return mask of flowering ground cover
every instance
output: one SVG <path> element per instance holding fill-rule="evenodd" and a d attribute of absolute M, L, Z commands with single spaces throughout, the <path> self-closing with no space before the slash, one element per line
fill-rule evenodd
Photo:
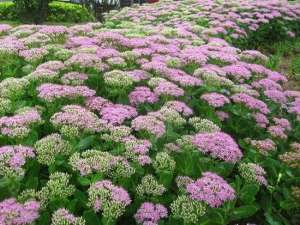
<path fill-rule="evenodd" d="M 300 5 L 279 1 L 226 1 L 196 0 L 168 1 L 126 9 L 108 14 L 105 24 L 95 23 L 70 26 L 21 25 L 16 27 L 0 24 L 0 225 L 46 224 L 59 225 L 125 225 L 140 224 L 144 225 L 241 224 L 264 224 L 276 225 L 300 224 L 300 92 L 284 89 L 287 78 L 282 74 L 267 68 L 269 58 L 256 50 L 246 50 L 263 42 L 296 37 L 300 32 Z"/>

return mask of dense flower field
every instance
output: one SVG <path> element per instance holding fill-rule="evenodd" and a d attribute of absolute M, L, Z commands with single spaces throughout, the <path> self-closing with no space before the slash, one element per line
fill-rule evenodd
<path fill-rule="evenodd" d="M 198 0 L 168 1 L 157 4 L 136 7 L 108 14 L 105 24 L 93 23 L 68 27 L 60 26 L 24 25 L 13 27 L 9 25 L 0 24 L 0 221 L 1 225 L 47 224 L 58 225 L 133 225 L 252 224 L 300 224 L 300 92 L 282 89 L 287 77 L 265 67 L 268 57 L 255 50 L 245 50 L 249 45 L 276 38 L 292 38 L 300 32 L 300 5 L 279 1 L 226 1 Z"/>

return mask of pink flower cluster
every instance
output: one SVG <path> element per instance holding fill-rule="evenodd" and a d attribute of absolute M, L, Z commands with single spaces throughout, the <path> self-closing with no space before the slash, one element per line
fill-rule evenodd
<path fill-rule="evenodd" d="M 109 195 L 107 199 L 101 199 L 101 195 L 95 199 L 93 207 L 96 212 L 101 211 L 102 203 L 109 203 L 110 201 L 114 201 L 124 206 L 128 206 L 131 202 L 130 196 L 129 195 L 127 191 L 121 187 L 116 186 L 109 180 L 103 180 L 95 183 L 91 185 L 90 190 L 92 192 L 98 193 L 98 190 L 100 194 L 101 190 L 106 191 L 110 194 Z M 104 202 L 107 201 L 109 202 Z"/>
<path fill-rule="evenodd" d="M 234 163 L 238 161 L 242 158 L 243 155 L 239 147 L 232 137 L 231 138 L 228 134 L 221 132 L 215 132 L 211 133 L 202 133 L 196 134 L 193 138 L 192 143 L 202 152 L 210 155 L 214 158 L 216 158 L 227 161 L 227 162 Z"/>
<path fill-rule="evenodd" d="M 230 100 L 225 96 L 221 94 L 217 93 L 206 93 L 208 94 L 203 94 L 201 97 L 201 99 L 206 101 L 210 106 L 215 107 L 215 108 L 224 106 L 225 104 L 230 103 Z"/>
<path fill-rule="evenodd" d="M 31 48 L 33 49 L 24 50 L 20 51 L 19 54 L 22 57 L 26 60 L 30 62 L 32 61 L 41 60 L 44 56 L 48 54 L 48 51 L 46 49 L 42 48 Z"/>
<path fill-rule="evenodd" d="M 277 103 L 281 104 L 285 104 L 287 101 L 287 99 L 284 93 L 284 92 L 277 90 L 266 90 L 264 93 L 268 98 Z"/>
<path fill-rule="evenodd" d="M 139 131 L 146 131 L 154 135 L 159 138 L 160 137 L 165 134 L 166 128 L 164 122 L 160 120 L 153 116 L 147 115 L 145 116 L 139 116 L 132 120 L 131 126 L 134 130 Z"/>
<path fill-rule="evenodd" d="M 4 146 L 0 147 L 0 174 L 5 176 L 6 175 L 12 175 L 14 174 L 18 176 L 23 175 L 24 171 L 23 172 L 22 166 L 25 165 L 27 157 L 28 158 L 34 158 L 35 156 L 34 150 L 30 147 L 22 146 L 23 145 L 19 145 L 15 146 Z"/>
<path fill-rule="evenodd" d="M 22 225 L 31 224 L 39 217 L 39 213 L 40 205 L 38 202 L 34 201 L 28 201 L 23 204 L 17 202 L 15 198 L 10 198 L 0 202 L 0 224 L 7 225 Z"/>
<path fill-rule="evenodd" d="M 88 79 L 88 75 L 83 73 L 75 72 L 71 72 L 64 74 L 61 79 L 62 83 L 66 84 L 67 85 L 83 85 L 86 80 Z"/>
<path fill-rule="evenodd" d="M 149 89 L 151 88 L 145 87 L 136 87 L 129 95 L 129 99 L 131 104 L 134 105 L 136 105 L 144 103 L 154 103 L 158 101 L 158 97 Z"/>
<path fill-rule="evenodd" d="M 11 137 L 19 137 L 26 136 L 30 131 L 31 126 L 42 122 L 42 119 L 39 113 L 36 109 L 28 109 L 26 110 L 17 114 L 13 116 L 5 116 L 0 118 L 0 133 L 3 135 Z"/>
<path fill-rule="evenodd" d="M 251 146 L 255 147 L 257 150 L 264 154 L 266 154 L 271 151 L 274 151 L 276 148 L 276 144 L 270 139 L 265 139 L 263 140 L 250 140 L 250 142 Z"/>
<path fill-rule="evenodd" d="M 242 82 L 245 80 L 247 80 L 252 77 L 251 71 L 248 70 L 245 66 L 237 64 L 231 64 L 233 65 L 229 65 L 222 68 L 226 73 L 228 76 L 232 76 L 234 80 L 235 79 L 239 81 Z"/>
<path fill-rule="evenodd" d="M 50 120 L 53 125 L 59 127 L 66 125 L 67 126 L 75 127 L 81 130 L 89 132 L 98 132 L 104 129 L 106 129 L 106 122 L 98 118 L 96 115 L 85 108 L 81 106 L 77 105 L 67 105 L 62 108 L 62 112 L 58 112 L 53 115 Z"/>
<path fill-rule="evenodd" d="M 112 103 L 108 100 L 102 97 L 96 96 L 98 97 L 93 97 L 87 98 L 86 103 L 85 101 L 85 105 L 86 105 L 88 109 L 95 111 L 101 112 L 102 108 L 107 107 L 105 106 L 110 106 Z"/>
<path fill-rule="evenodd" d="M 184 95 L 184 90 L 179 87 L 175 84 L 167 81 L 157 84 L 159 85 L 155 87 L 154 92 L 157 96 L 166 95 L 168 95 L 176 97 Z"/>
<path fill-rule="evenodd" d="M 108 105 L 102 108 L 100 112 L 101 118 L 111 124 L 115 125 L 119 125 L 123 123 L 126 119 L 131 119 L 137 116 L 138 114 L 135 108 L 127 105 L 117 104 L 110 104 L 112 105 Z"/>
<path fill-rule="evenodd" d="M 238 93 L 231 96 L 231 98 L 234 103 L 238 103 L 243 104 L 250 109 L 258 111 L 262 113 L 263 114 L 267 114 L 271 111 L 268 108 L 268 107 L 264 102 L 249 95 L 244 93 Z"/>
<path fill-rule="evenodd" d="M 144 225 L 157 225 L 159 220 L 163 218 L 167 217 L 168 213 L 167 209 L 162 205 L 160 204 L 154 204 L 150 202 L 144 202 L 140 207 L 134 216 L 137 223 Z"/>
<path fill-rule="evenodd" d="M 166 107 L 176 111 L 179 113 L 180 113 L 184 116 L 189 116 L 193 115 L 193 110 L 183 102 L 179 101 L 175 101 L 177 100 L 173 101 L 169 101 L 165 103 L 164 107 Z"/>
<path fill-rule="evenodd" d="M 91 67 L 97 68 L 101 70 L 101 60 L 97 55 L 89 53 L 78 53 L 76 54 L 75 54 L 65 62 L 65 65 L 70 66 L 78 66 L 82 68 Z"/>
<path fill-rule="evenodd" d="M 269 120 L 268 119 L 264 114 L 260 113 L 254 113 L 252 114 L 258 126 L 262 128 L 266 128 L 269 123 Z"/>
<path fill-rule="evenodd" d="M 275 123 L 276 124 L 268 127 L 268 131 L 272 137 L 282 139 L 287 139 L 287 132 L 291 131 L 292 129 L 290 124 L 288 120 L 284 118 L 273 118 L 273 120 Z"/>
<path fill-rule="evenodd" d="M 193 182 L 188 184 L 186 188 L 187 193 L 189 194 L 192 199 L 205 202 L 212 207 L 217 207 L 221 206 L 224 202 L 229 201 L 235 199 L 235 192 L 233 188 L 221 177 L 214 173 L 210 172 L 205 172 L 202 177 Z"/>
<path fill-rule="evenodd" d="M 96 92 L 86 86 L 75 86 L 61 85 L 49 83 L 48 83 L 40 85 L 37 89 L 39 93 L 38 96 L 46 101 L 51 102 L 57 99 L 64 98 L 71 99 L 79 97 L 89 97 L 94 96 Z"/>

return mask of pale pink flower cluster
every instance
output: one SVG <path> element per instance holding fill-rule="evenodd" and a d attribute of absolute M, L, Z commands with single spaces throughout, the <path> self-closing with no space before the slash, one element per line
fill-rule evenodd
<path fill-rule="evenodd" d="M 161 204 L 154 204 L 150 202 L 144 202 L 140 207 L 134 216 L 136 221 L 140 224 L 145 225 L 157 225 L 160 219 L 167 217 L 168 213 L 167 209 Z"/>
<path fill-rule="evenodd" d="M 38 202 L 34 201 L 28 201 L 23 204 L 19 203 L 13 198 L 3 200 L 0 204 L 0 224 L 7 225 L 21 225 L 32 224 L 39 217 L 39 213 L 40 205 Z"/>
<path fill-rule="evenodd" d="M 166 132 L 166 128 L 164 122 L 160 120 L 153 116 L 145 115 L 147 116 L 139 116 L 132 120 L 131 126 L 134 130 L 139 131 L 146 131 L 154 135 L 158 138 L 162 136 Z"/>
<path fill-rule="evenodd" d="M 218 207 L 220 206 L 227 201 L 229 201 L 235 199 L 235 190 L 221 177 L 214 173 L 210 172 L 205 172 L 202 177 L 191 183 L 187 185 L 186 190 L 192 199 L 205 202 L 212 207 Z"/>
<path fill-rule="evenodd" d="M 196 134 L 193 138 L 192 143 L 198 148 L 200 152 L 211 155 L 212 157 L 227 161 L 227 162 L 234 163 L 238 161 L 242 158 L 243 155 L 239 147 L 232 137 L 225 133 L 221 132 L 213 132 L 211 133 L 202 133 Z"/>
<path fill-rule="evenodd" d="M 54 100 L 63 98 L 68 99 L 72 99 L 80 97 L 90 97 L 94 96 L 96 92 L 88 87 L 86 86 L 75 86 L 63 85 L 48 83 L 40 85 L 37 89 L 38 91 L 38 97 L 39 97 L 48 102 L 53 102 Z"/>
<path fill-rule="evenodd" d="M 230 103 L 230 100 L 225 96 L 221 94 L 217 93 L 206 93 L 208 94 L 203 94 L 201 97 L 201 99 L 205 101 L 211 106 L 215 108 L 224 106 L 226 104 Z"/>
<path fill-rule="evenodd" d="M 91 112 L 85 108 L 81 106 L 77 105 L 67 105 L 63 107 L 61 112 L 57 112 L 51 117 L 50 121 L 53 125 L 57 127 L 61 127 L 65 125 L 78 128 L 78 129 L 89 132 L 98 132 L 103 130 L 106 129 L 106 122 L 98 118 L 97 115 Z"/>

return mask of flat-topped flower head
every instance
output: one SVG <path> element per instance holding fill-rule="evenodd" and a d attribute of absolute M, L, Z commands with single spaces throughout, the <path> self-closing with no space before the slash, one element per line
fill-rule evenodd
<path fill-rule="evenodd" d="M 251 73 L 246 67 L 241 64 L 231 64 L 233 65 L 226 66 L 222 68 L 226 73 L 228 77 L 233 77 L 234 80 L 238 80 L 238 81 L 242 82 L 251 78 L 252 74 Z"/>
<path fill-rule="evenodd" d="M 186 119 L 182 117 L 180 113 L 173 109 L 169 107 L 165 106 L 164 105 L 161 109 L 155 112 L 149 112 L 148 115 L 151 116 L 155 117 L 160 120 L 173 125 L 176 127 L 181 127 L 186 123 Z"/>
<path fill-rule="evenodd" d="M 29 85 L 29 81 L 23 78 L 6 78 L 0 82 L 0 97 L 2 97 L 10 99 L 17 99 L 21 97 L 26 93 L 26 89 Z"/>
<path fill-rule="evenodd" d="M 19 52 L 19 56 L 23 57 L 26 61 L 30 62 L 34 62 L 40 60 L 49 53 L 46 49 L 42 48 L 33 48 L 31 49 L 23 50 Z"/>
<path fill-rule="evenodd" d="M 164 107 L 170 108 L 187 117 L 193 115 L 193 111 L 186 103 L 179 101 L 173 100 L 175 101 L 169 101 L 164 104 Z"/>
<path fill-rule="evenodd" d="M 219 207 L 224 203 L 231 200 L 235 199 L 235 190 L 221 177 L 214 173 L 210 172 L 205 172 L 202 177 L 191 183 L 187 185 L 187 189 L 186 187 L 187 192 L 192 199 L 200 201 L 203 201 L 212 207 Z"/>
<path fill-rule="evenodd" d="M 286 152 L 280 155 L 279 158 L 282 162 L 283 162 L 288 166 L 292 168 L 300 168 L 300 148 L 299 143 L 292 143 L 290 147 L 291 147 L 291 151 Z"/>
<path fill-rule="evenodd" d="M 54 100 L 63 98 L 66 99 L 73 99 L 81 97 L 85 98 L 94 96 L 96 92 L 88 87 L 86 86 L 75 86 L 63 85 L 48 83 L 40 85 L 37 89 L 38 91 L 38 97 L 48 102 L 53 102 Z"/>
<path fill-rule="evenodd" d="M 9 198 L 0 202 L 0 224 L 7 225 L 28 225 L 33 223 L 38 219 L 40 206 L 39 202 L 33 200 L 27 201 L 23 204 L 17 202 L 15 198 Z"/>
<path fill-rule="evenodd" d="M 275 90 L 266 90 L 265 92 L 264 90 L 264 95 L 265 95 L 274 102 L 281 104 L 285 104 L 287 101 L 287 99 L 283 91 Z"/>
<path fill-rule="evenodd" d="M 105 176 L 115 177 L 125 177 L 129 178 L 133 173 L 134 175 L 135 170 L 129 163 L 125 157 L 119 156 L 115 156 L 107 152 L 103 152 L 98 150 L 87 150 L 82 153 L 75 153 L 69 158 L 69 163 L 74 171 L 79 171 L 81 176 L 92 174 L 93 172 L 100 173 Z"/>
<path fill-rule="evenodd" d="M 61 208 L 57 210 L 52 214 L 51 225 L 63 225 L 61 224 L 68 225 L 84 225 L 86 224 L 84 219 L 81 217 L 77 217 L 74 215 L 68 210 L 64 208 Z"/>
<path fill-rule="evenodd" d="M 13 103 L 10 99 L 6 98 L 4 98 L 0 97 L 0 116 L 2 116 L 6 114 L 7 113 L 11 112 L 13 104 Z"/>
<path fill-rule="evenodd" d="M 88 79 L 88 75 L 84 73 L 74 72 L 70 72 L 65 74 L 61 77 L 61 82 L 66 85 L 72 85 L 74 86 L 83 85 L 86 80 Z"/>
<path fill-rule="evenodd" d="M 0 34 L 8 31 L 13 27 L 7 24 L 1 24 L 0 27 Z"/>
<path fill-rule="evenodd" d="M 63 62 L 58 60 L 54 60 L 52 61 L 48 61 L 39 65 L 36 69 L 37 70 L 45 69 L 48 70 L 53 70 L 51 71 L 57 72 L 63 69 L 65 66 Z"/>
<path fill-rule="evenodd" d="M 261 140 L 250 140 L 250 144 L 261 153 L 265 155 L 269 154 L 268 153 L 276 150 L 276 146 L 275 142 L 268 138 L 267 139 Z"/>
<path fill-rule="evenodd" d="M 16 112 L 17 113 L 13 116 L 5 116 L 0 118 L 0 134 L 1 134 L 8 137 L 15 138 L 23 138 L 27 136 L 31 131 L 31 128 L 34 126 L 42 123 L 42 119 L 40 114 L 37 109 L 33 108 L 29 108 L 25 107 Z"/>
<path fill-rule="evenodd" d="M 173 173 L 173 170 L 174 172 L 176 166 L 176 162 L 168 153 L 164 152 L 159 152 L 156 156 L 154 161 L 153 162 L 153 166 L 157 173 L 169 172 Z"/>
<path fill-rule="evenodd" d="M 136 190 L 137 194 L 141 197 L 148 196 L 161 196 L 166 190 L 166 189 L 163 185 L 158 183 L 158 182 L 153 175 L 147 175 L 142 178 L 141 183 L 137 186 Z"/>
<path fill-rule="evenodd" d="M 262 101 L 247 94 L 243 93 L 238 93 L 231 96 L 231 97 L 234 103 L 238 103 L 243 104 L 250 109 L 258 111 L 264 114 L 267 114 L 271 111 L 267 108 L 269 107 Z"/>
<path fill-rule="evenodd" d="M 166 81 L 158 84 L 154 89 L 154 93 L 158 96 L 162 96 L 167 95 L 177 97 L 184 95 L 184 90 L 179 87 L 175 84 L 171 82 Z"/>
<path fill-rule="evenodd" d="M 198 133 L 208 133 L 219 132 L 221 131 L 220 127 L 216 125 L 216 124 L 211 121 L 207 119 L 202 119 L 199 117 L 193 117 L 188 120 L 189 124 L 191 124 Z"/>
<path fill-rule="evenodd" d="M 88 206 L 92 208 L 96 212 L 102 212 L 102 217 L 114 220 L 120 217 L 124 213 L 127 206 L 130 205 L 131 201 L 130 197 L 127 191 L 123 188 L 115 185 L 109 180 L 102 180 L 92 184 L 88 190 L 89 199 Z"/>
<path fill-rule="evenodd" d="M 98 118 L 97 115 L 91 112 L 85 108 L 81 106 L 77 105 L 67 105 L 63 107 L 61 112 L 57 112 L 51 117 L 50 121 L 55 127 L 59 127 L 59 128 L 65 125 L 72 126 L 77 128 L 85 132 L 89 132 L 93 133 L 95 132 L 99 132 L 105 129 L 106 129 L 106 122 Z"/>
<path fill-rule="evenodd" d="M 131 126 L 134 130 L 139 131 L 146 131 L 154 135 L 159 138 L 160 137 L 166 132 L 166 128 L 164 122 L 160 120 L 153 116 L 147 115 L 145 116 L 139 116 L 132 120 Z"/>
<path fill-rule="evenodd" d="M 266 173 L 264 169 L 260 166 L 258 164 L 252 163 L 241 163 L 239 166 L 239 171 L 242 177 L 249 183 L 256 183 L 260 185 L 267 185 L 267 181 L 265 177 Z"/>
<path fill-rule="evenodd" d="M 130 119 L 136 117 L 138 114 L 135 108 L 131 106 L 127 105 L 117 104 L 112 104 L 103 107 L 100 112 L 101 118 L 106 121 L 110 124 L 115 125 L 119 125 L 123 123 L 126 119 Z"/>
<path fill-rule="evenodd" d="M 221 94 L 217 93 L 206 93 L 208 94 L 203 94 L 201 97 L 201 99 L 205 101 L 211 106 L 215 108 L 224 106 L 226 104 L 230 103 L 230 100 L 225 96 Z"/>
<path fill-rule="evenodd" d="M 134 79 L 130 76 L 126 74 L 126 72 L 119 70 L 111 70 L 113 71 L 105 72 L 103 76 L 105 84 L 109 86 L 123 88 L 127 88 L 133 85 L 134 81 Z"/>
<path fill-rule="evenodd" d="M 26 79 L 31 83 L 43 83 L 55 81 L 59 77 L 58 72 L 52 70 L 40 68 L 41 69 L 37 69 L 31 73 L 24 77 L 24 79 Z"/>
<path fill-rule="evenodd" d="M 243 51 L 240 55 L 241 59 L 247 61 L 254 62 L 252 61 L 257 61 L 257 60 L 259 61 L 266 62 L 268 59 L 269 58 L 260 52 L 255 50 L 247 50 Z"/>
<path fill-rule="evenodd" d="M 253 113 L 252 115 L 258 127 L 265 128 L 266 128 L 269 123 L 269 119 L 263 114 L 258 112 L 257 113 Z"/>
<path fill-rule="evenodd" d="M 146 103 L 154 103 L 158 101 L 158 97 L 150 90 L 150 88 L 142 86 L 138 87 L 137 87 L 129 94 L 129 98 L 131 105 L 136 105 Z"/>
<path fill-rule="evenodd" d="M 112 103 L 108 100 L 102 97 L 98 96 L 92 96 L 94 97 L 87 98 L 85 102 L 86 107 L 91 110 L 94 111 L 100 112 L 102 109 L 103 108 L 107 106 L 114 104 Z"/>
<path fill-rule="evenodd" d="M 101 60 L 97 55 L 89 53 L 77 53 L 70 57 L 65 63 L 66 66 L 78 66 L 81 68 L 95 68 L 99 67 L 100 64 L 101 66 Z"/>
<path fill-rule="evenodd" d="M 66 200 L 67 199 L 74 194 L 74 193 L 76 189 L 74 185 L 70 183 L 70 175 L 67 173 L 60 172 L 56 172 L 52 174 L 50 174 L 49 179 L 44 187 L 39 191 L 38 195 L 40 199 L 42 199 L 45 205 L 50 202 L 54 202 L 58 199 Z"/>
<path fill-rule="evenodd" d="M 0 175 L 6 177 L 18 177 L 23 176 L 25 172 L 23 168 L 22 167 L 26 164 L 26 160 L 31 159 L 29 158 L 34 158 L 35 156 L 34 150 L 30 147 L 20 145 L 16 145 L 14 146 L 4 146 L 0 147 Z"/>
<path fill-rule="evenodd" d="M 157 225 L 159 221 L 160 220 L 167 217 L 168 213 L 167 209 L 161 204 L 156 204 L 149 202 L 144 202 L 140 207 L 134 216 L 134 217 L 138 224 L 144 225 L 148 225 L 152 224 L 153 225 Z"/>
<path fill-rule="evenodd" d="M 193 138 L 192 143 L 197 147 L 199 151 L 210 155 L 214 158 L 220 159 L 231 163 L 235 163 L 241 159 L 243 155 L 239 147 L 232 137 L 225 133 L 221 132 L 214 132 L 210 133 L 202 133 L 196 134 Z"/>
<path fill-rule="evenodd" d="M 182 195 L 183 196 L 179 196 L 175 201 L 174 200 L 170 206 L 172 214 L 175 218 L 181 219 L 183 220 L 185 224 L 197 224 L 199 220 L 204 214 L 205 216 L 207 206 L 202 202 L 197 200 L 192 199 L 188 196 Z"/>
<path fill-rule="evenodd" d="M 57 133 L 54 133 L 42 138 L 36 142 L 34 146 L 37 154 L 37 159 L 41 164 L 50 165 L 55 162 L 55 158 L 59 155 L 63 156 L 67 156 L 71 154 L 72 150 L 72 148 L 71 144 L 67 141 L 62 139 L 61 135 Z"/>

